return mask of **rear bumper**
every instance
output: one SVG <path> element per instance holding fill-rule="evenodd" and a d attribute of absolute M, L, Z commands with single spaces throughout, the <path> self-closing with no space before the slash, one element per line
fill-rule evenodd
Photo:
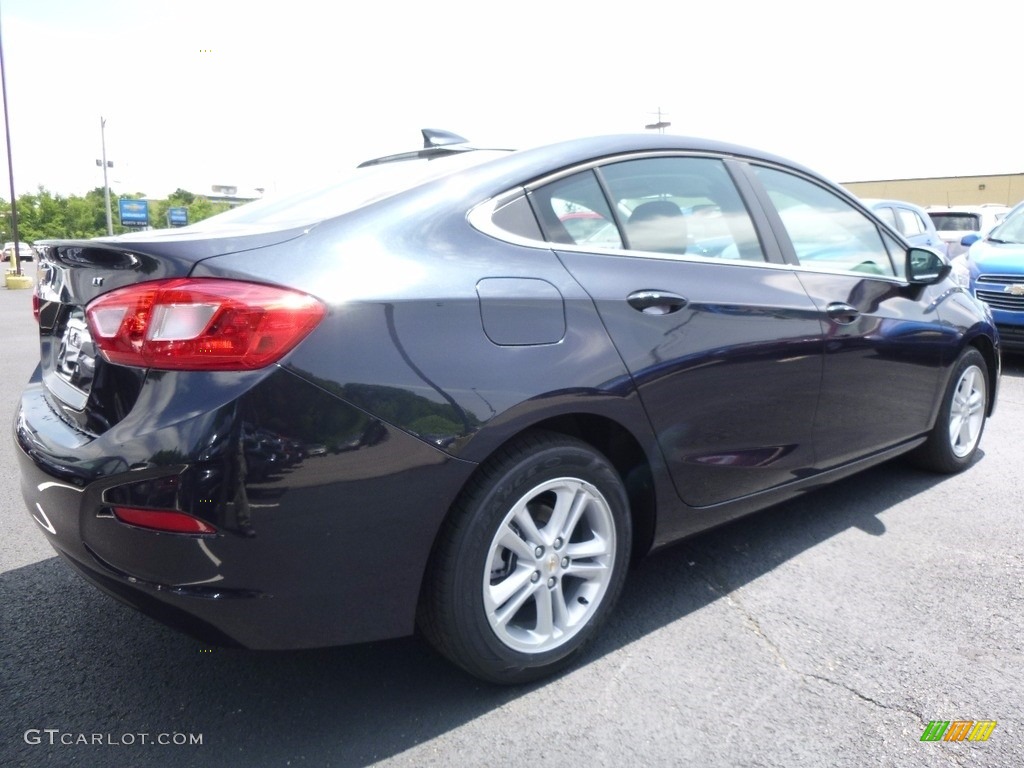
<path fill-rule="evenodd" d="M 474 467 L 373 418 L 339 398 L 283 370 L 275 370 L 234 401 L 204 398 L 209 409 L 168 402 L 163 414 L 125 420 L 102 436 L 88 436 L 58 417 L 39 381 L 25 391 L 16 425 L 22 493 L 31 515 L 57 552 L 98 587 L 155 618 L 210 641 L 264 649 L 319 647 L 399 636 L 412 632 L 421 577 L 437 530 L 451 500 Z M 282 456 L 277 467 L 270 468 L 245 447 L 252 441 L 241 436 L 281 424 L 280 413 L 263 413 L 283 401 L 310 413 L 289 413 L 288 443 L 323 443 L 324 421 L 340 425 L 332 451 L 314 456 Z M 203 536 L 163 533 L 123 524 L 111 514 L 112 500 L 127 497 L 143 506 L 172 507 L 209 521 L 219 533 Z"/>

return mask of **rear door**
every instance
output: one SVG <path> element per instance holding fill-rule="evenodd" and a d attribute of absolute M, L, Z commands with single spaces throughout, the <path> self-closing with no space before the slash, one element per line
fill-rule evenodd
<path fill-rule="evenodd" d="M 632 375 L 681 499 L 692 507 L 714 505 L 789 482 L 814 463 L 813 424 L 822 372 L 822 327 L 815 307 L 792 269 L 779 260 L 771 263 L 755 232 L 755 226 L 724 160 L 714 157 L 648 157 L 611 163 L 531 189 L 531 200 L 549 240 L 565 245 L 555 247 L 563 263 L 591 296 L 612 339 Z M 564 224 L 568 216 L 594 221 L 595 214 L 605 222 L 577 240 Z"/>

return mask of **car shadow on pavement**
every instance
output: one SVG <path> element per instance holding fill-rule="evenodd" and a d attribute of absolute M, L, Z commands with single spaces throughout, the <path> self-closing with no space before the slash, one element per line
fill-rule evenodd
<path fill-rule="evenodd" d="M 1002 375 L 1018 378 L 1024 377 L 1024 354 L 1018 353 L 1013 353 L 1009 354 L 1004 352 L 1002 356 Z"/>
<path fill-rule="evenodd" d="M 276 653 L 213 648 L 166 628 L 96 591 L 56 557 L 0 575 L 0 765 L 19 765 L 317 765 L 360 766 L 384 760 L 464 725 L 545 684 L 506 689 L 481 683 L 455 669 L 414 638 L 333 649 Z M 584 666 L 696 611 L 843 531 L 856 528 L 878 536 L 886 531 L 878 515 L 943 480 L 892 462 L 785 504 L 726 525 L 652 555 L 632 570 L 621 602 L 584 661 Z M 201 737 L 202 744 L 160 745 L 150 741 L 167 733 L 172 739 Z M 99 735 L 104 743 L 81 744 Z"/>

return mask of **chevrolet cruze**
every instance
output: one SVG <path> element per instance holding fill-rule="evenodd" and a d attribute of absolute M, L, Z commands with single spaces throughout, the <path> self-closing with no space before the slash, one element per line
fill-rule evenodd
<path fill-rule="evenodd" d="M 426 131 L 424 148 L 367 162 L 349 176 L 300 195 L 257 201 L 189 227 L 84 241 L 50 241 L 43 250 L 35 299 L 41 360 L 22 397 L 14 430 L 28 512 L 65 561 L 104 591 L 164 621 L 216 641 L 264 650 L 364 642 L 418 632 L 453 662 L 485 680 L 514 683 L 553 673 L 579 657 L 617 601 L 631 562 L 656 548 L 904 453 L 931 470 L 952 474 L 971 465 L 996 398 L 1000 343 L 987 310 L 949 277 L 950 266 L 935 252 L 910 246 L 842 189 L 803 167 L 748 148 L 666 135 L 599 137 L 517 152 L 475 149 L 449 133 Z"/>

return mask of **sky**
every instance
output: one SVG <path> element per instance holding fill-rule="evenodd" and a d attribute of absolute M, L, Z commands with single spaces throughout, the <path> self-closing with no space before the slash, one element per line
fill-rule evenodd
<path fill-rule="evenodd" d="M 105 142 L 112 191 L 162 197 L 180 187 L 202 194 L 217 184 L 282 192 L 329 180 L 368 158 L 419 147 L 421 127 L 448 129 L 481 146 L 519 148 L 590 135 L 642 132 L 662 114 L 670 133 L 722 140 L 762 149 L 802 163 L 838 182 L 1024 172 L 1024 138 L 1015 101 L 1001 97 L 1001 85 L 1018 73 L 1023 6 L 990 0 L 892 0 L 843 3 L 739 0 L 519 1 L 510 4 L 471 1 L 338 3 L 316 0 L 0 0 L 0 21 L 15 190 L 80 195 L 104 183 L 98 160 Z"/>

